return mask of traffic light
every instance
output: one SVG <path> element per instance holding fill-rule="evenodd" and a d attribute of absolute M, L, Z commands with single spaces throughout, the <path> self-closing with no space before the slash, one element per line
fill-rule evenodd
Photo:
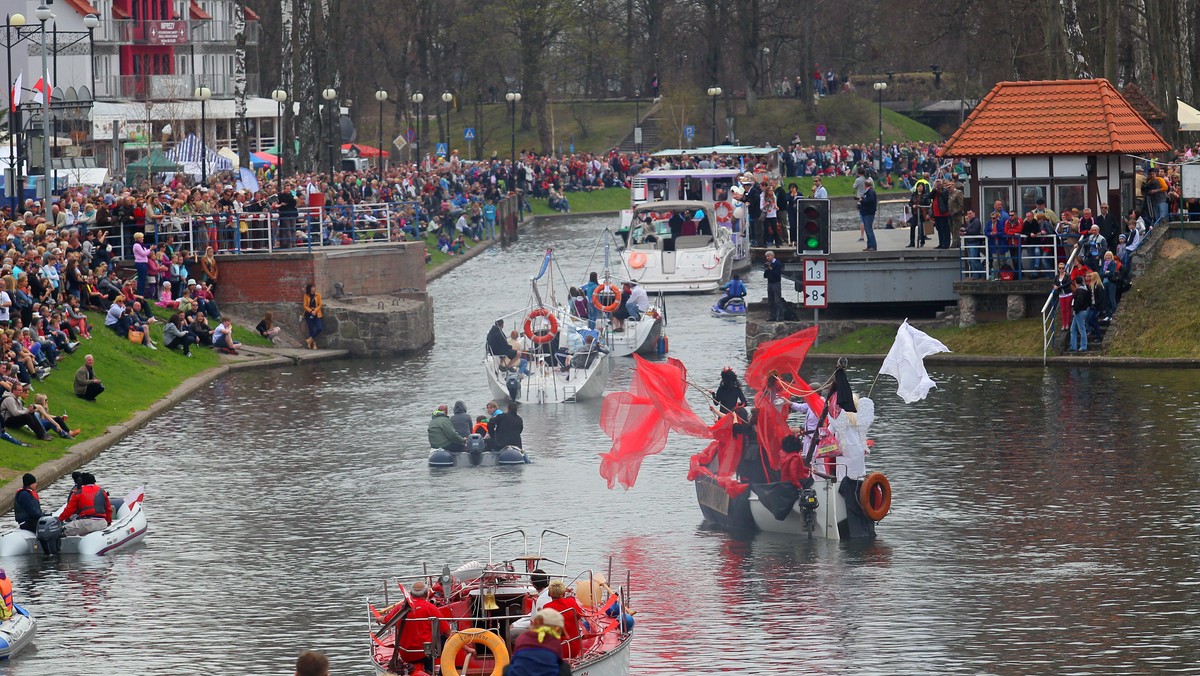
<path fill-rule="evenodd" d="M 797 253 L 815 253 L 826 254 L 830 253 L 831 224 L 829 199 L 798 199 L 796 210 L 799 219 L 797 237 Z"/>

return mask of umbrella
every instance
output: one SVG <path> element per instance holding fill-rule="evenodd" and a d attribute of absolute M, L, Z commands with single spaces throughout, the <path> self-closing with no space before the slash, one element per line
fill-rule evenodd
<path fill-rule="evenodd" d="M 357 156 L 365 158 L 374 158 L 380 156 L 380 151 L 378 147 L 356 144 L 343 144 L 342 150 L 352 154 L 357 154 Z M 389 153 L 383 150 L 382 157 L 389 157 Z"/>

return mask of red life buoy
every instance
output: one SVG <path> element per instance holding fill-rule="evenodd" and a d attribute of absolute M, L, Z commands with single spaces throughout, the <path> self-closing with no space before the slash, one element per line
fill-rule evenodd
<path fill-rule="evenodd" d="M 548 343 L 554 339 L 558 331 L 558 323 L 556 317 L 547 308 L 537 308 L 529 313 L 526 318 L 524 324 L 524 334 L 532 341 L 536 344 L 543 344 Z M 533 321 L 539 317 L 545 317 L 549 324 L 549 332 L 544 334 L 536 334 L 533 329 Z"/>
<path fill-rule="evenodd" d="M 621 305 L 621 291 L 615 284 L 608 283 L 599 285 L 592 294 L 593 305 L 602 312 L 613 312 Z M 600 302 L 600 295 L 612 295 L 613 299 L 612 303 L 605 305 Z"/>
<path fill-rule="evenodd" d="M 716 220 L 720 223 L 732 221 L 733 207 L 728 201 L 722 201 L 714 204 L 713 213 Z"/>
<path fill-rule="evenodd" d="M 879 522 L 889 513 L 891 501 L 891 490 L 889 480 L 881 473 L 875 472 L 868 475 L 864 480 L 859 490 L 859 503 L 865 515 L 873 521 Z"/>

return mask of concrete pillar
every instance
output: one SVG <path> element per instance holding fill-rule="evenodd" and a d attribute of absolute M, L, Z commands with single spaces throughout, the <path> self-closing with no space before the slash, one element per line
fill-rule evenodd
<path fill-rule="evenodd" d="M 976 325 L 977 296 L 967 293 L 960 293 L 958 302 L 959 328 L 967 328 Z"/>
<path fill-rule="evenodd" d="M 1026 314 L 1026 302 L 1024 294 L 1008 294 L 1006 300 L 1006 318 L 1011 321 L 1025 318 Z"/>

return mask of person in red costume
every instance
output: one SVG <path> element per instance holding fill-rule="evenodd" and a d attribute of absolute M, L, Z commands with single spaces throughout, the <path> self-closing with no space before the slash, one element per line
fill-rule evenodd
<path fill-rule="evenodd" d="M 425 655 L 424 645 L 432 640 L 432 628 L 430 619 L 442 616 L 437 606 L 428 600 L 429 588 L 425 582 L 416 580 L 410 588 L 412 609 L 403 623 L 403 630 L 400 635 L 399 640 L 401 659 L 410 664 L 422 663 L 427 672 L 433 674 L 433 657 Z M 446 637 L 450 632 L 450 625 L 442 619 L 440 623 L 441 636 Z"/>
<path fill-rule="evenodd" d="M 95 477 L 89 473 L 81 473 L 79 491 L 73 491 L 60 517 L 64 524 L 63 534 L 67 536 L 78 536 L 105 529 L 112 521 L 112 506 L 107 495 L 96 483 Z"/>
<path fill-rule="evenodd" d="M 548 591 L 551 601 L 543 608 L 558 611 L 562 616 L 564 621 L 563 636 L 563 656 L 569 658 L 579 657 L 583 652 L 582 640 L 580 628 L 581 624 L 586 628 L 587 624 L 583 616 L 583 610 L 575 598 L 566 596 L 566 587 L 564 582 L 560 580 L 553 580 L 549 586 Z"/>

